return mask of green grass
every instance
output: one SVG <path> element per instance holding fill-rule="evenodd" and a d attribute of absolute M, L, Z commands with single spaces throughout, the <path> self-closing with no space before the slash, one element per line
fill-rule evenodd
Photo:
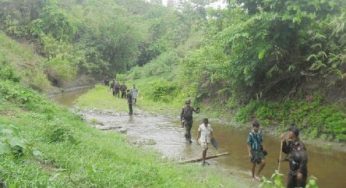
<path fill-rule="evenodd" d="M 79 97 L 76 102 L 76 105 L 82 108 L 92 109 L 90 108 L 109 110 L 113 110 L 119 112 L 128 112 L 128 107 L 127 100 L 112 96 L 112 92 L 106 87 L 102 85 L 96 85 L 95 87 L 85 94 Z M 127 82 L 128 87 L 132 86 L 135 83 L 139 91 L 139 95 L 137 100 L 137 104 L 133 108 L 139 108 L 143 110 L 165 114 L 172 114 L 172 110 L 173 110 L 180 114 L 180 110 L 184 103 L 184 100 L 178 102 L 178 100 L 174 97 L 172 97 L 172 101 L 168 102 L 160 101 L 154 101 L 147 96 L 150 96 L 146 93 L 150 90 L 150 86 L 147 85 L 146 81 L 141 82 Z"/>
<path fill-rule="evenodd" d="M 127 100 L 116 97 L 113 96 L 111 90 L 108 88 L 104 86 L 100 85 L 96 85 L 95 88 L 78 98 L 76 102 L 77 105 L 82 108 L 92 108 L 101 109 L 114 110 L 118 112 L 128 112 L 128 107 Z"/>
<path fill-rule="evenodd" d="M 18 187 L 145 187 L 246 187 L 240 180 L 235 181 L 215 170 L 209 170 L 195 165 L 177 166 L 170 162 L 162 160 L 157 154 L 129 145 L 125 137 L 113 132 L 103 132 L 92 128 L 81 120 L 79 116 L 72 114 L 66 109 L 52 104 L 35 92 L 24 88 L 18 84 L 10 81 L 0 81 L 0 136 L 0 174 L 1 180 L 9 186 Z M 108 95 L 108 91 L 103 87 L 96 87 L 95 91 L 101 91 Z M 5 136 L 11 133 L 16 137 Z M 85 98 L 96 100 L 97 96 L 93 98 Z"/>
<path fill-rule="evenodd" d="M 7 35 L 0 31 L 0 63 L 5 62 L 9 63 L 16 71 L 19 77 L 20 76 L 23 83 L 32 87 L 36 89 L 42 90 L 46 90 L 48 91 L 51 87 L 46 75 L 44 73 L 44 58 L 41 57 L 34 52 L 34 47 L 28 44 L 22 44 L 8 37 Z"/>

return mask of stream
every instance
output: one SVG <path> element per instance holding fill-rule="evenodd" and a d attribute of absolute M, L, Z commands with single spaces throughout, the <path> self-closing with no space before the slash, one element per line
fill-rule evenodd
<path fill-rule="evenodd" d="M 130 141 L 134 144 L 144 147 L 153 149 L 159 152 L 166 158 L 174 160 L 180 160 L 200 157 L 202 149 L 196 143 L 194 139 L 192 144 L 186 144 L 184 136 L 184 130 L 180 125 L 178 118 L 175 119 L 160 115 L 148 113 L 135 108 L 135 114 L 130 116 L 126 113 L 119 113 L 112 111 L 86 110 L 78 110 L 77 113 L 81 113 L 88 122 L 94 121 L 95 127 L 102 130 L 115 131 L 121 129 L 121 132 L 126 133 Z M 250 172 L 251 164 L 248 157 L 246 141 L 250 124 L 248 130 L 240 130 L 211 121 L 210 123 L 214 130 L 214 135 L 220 145 L 217 151 L 210 146 L 207 155 L 230 151 L 230 155 L 209 160 L 210 164 L 234 174 L 250 179 Z M 342 176 L 346 175 L 346 152 L 324 149 L 306 143 L 309 158 L 308 167 L 309 175 L 316 176 L 318 185 L 322 188 L 346 188 L 346 178 Z M 264 135 L 264 146 L 269 153 L 266 159 L 266 166 L 261 174 L 269 178 L 278 166 L 277 160 L 279 157 L 280 144 L 279 139 L 269 135 Z M 73 103 L 79 96 L 88 91 L 88 89 L 84 89 L 53 96 L 53 100 L 62 105 L 69 107 L 73 107 Z M 280 172 L 286 175 L 288 171 L 288 163 L 282 163 Z M 194 121 L 192 135 L 195 139 L 197 128 L 200 122 Z M 180 109 L 177 109 L 176 114 L 179 115 Z"/>

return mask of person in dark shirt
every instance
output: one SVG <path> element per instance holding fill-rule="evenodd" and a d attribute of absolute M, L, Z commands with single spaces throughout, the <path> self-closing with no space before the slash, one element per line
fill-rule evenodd
<path fill-rule="evenodd" d="M 288 131 L 281 136 L 282 142 L 282 152 L 286 153 L 287 155 L 284 161 L 288 161 L 290 170 L 289 169 L 287 183 L 287 188 L 304 187 L 306 186 L 306 183 L 308 171 L 307 167 L 308 159 L 307 151 L 305 146 L 303 142 L 300 140 L 299 135 L 299 129 L 294 126 L 292 126 Z"/>
<path fill-rule="evenodd" d="M 133 115 L 133 107 L 132 109 L 133 102 L 133 98 L 131 93 L 128 89 L 127 92 L 127 98 L 129 109 L 129 115 Z"/>
<path fill-rule="evenodd" d="M 127 94 L 126 95 L 127 87 L 124 81 L 122 85 L 120 85 L 121 97 L 122 98 L 126 98 Z"/>
<path fill-rule="evenodd" d="M 260 180 L 259 176 L 265 165 L 265 155 L 263 147 L 263 137 L 262 132 L 260 129 L 260 124 L 256 121 L 255 120 L 252 124 L 252 129 L 249 133 L 247 140 L 247 146 L 250 159 L 252 165 L 253 163 L 251 173 L 252 171 L 252 176 L 253 180 L 257 180 L 260 181 Z M 259 168 L 256 175 L 255 174 L 256 167 L 258 164 Z"/>
<path fill-rule="evenodd" d="M 187 141 L 187 142 L 192 143 L 191 138 L 191 130 L 193 122 L 193 112 L 199 113 L 199 108 L 196 108 L 196 109 L 191 106 L 191 100 L 187 100 L 185 103 L 185 107 L 182 110 L 180 117 L 182 124 L 183 127 L 185 127 L 185 137 Z"/>

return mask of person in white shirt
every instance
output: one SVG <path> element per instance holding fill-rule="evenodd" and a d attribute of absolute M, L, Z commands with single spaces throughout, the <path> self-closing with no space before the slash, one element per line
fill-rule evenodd
<path fill-rule="evenodd" d="M 138 92 L 139 94 L 138 90 L 134 84 L 133 87 L 131 90 L 132 97 L 133 103 L 134 104 L 136 104 L 137 100 Z"/>
<path fill-rule="evenodd" d="M 208 145 L 213 137 L 213 130 L 210 124 L 209 123 L 208 118 L 204 118 L 203 121 L 203 123 L 199 126 L 198 131 L 197 139 L 198 143 L 202 146 L 203 150 L 202 155 L 203 162 L 202 160 L 202 165 L 205 165 L 206 163 L 206 154 L 208 149 Z"/>

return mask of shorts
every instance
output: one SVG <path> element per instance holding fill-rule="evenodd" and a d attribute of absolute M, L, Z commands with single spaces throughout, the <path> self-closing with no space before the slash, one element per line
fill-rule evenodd
<path fill-rule="evenodd" d="M 208 149 L 208 143 L 204 142 L 200 142 L 200 144 L 203 149 L 204 150 Z"/>
<path fill-rule="evenodd" d="M 250 161 L 255 164 L 260 164 L 264 158 L 264 154 L 262 150 L 252 150 L 251 153 L 252 153 L 252 157 L 251 157 Z"/>

